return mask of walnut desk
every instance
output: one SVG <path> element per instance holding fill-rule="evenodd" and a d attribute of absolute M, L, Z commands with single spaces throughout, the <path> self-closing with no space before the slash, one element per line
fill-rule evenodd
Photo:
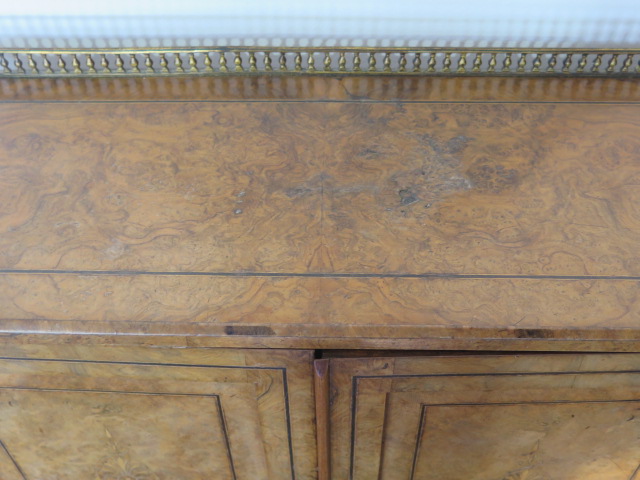
<path fill-rule="evenodd" d="M 329 76 L 268 78 L 4 79 L 0 81 L 0 474 L 2 480 L 67 479 L 383 479 L 479 479 L 630 480 L 640 476 L 640 354 L 640 295 L 640 89 L 636 79 L 582 78 L 410 78 Z"/>

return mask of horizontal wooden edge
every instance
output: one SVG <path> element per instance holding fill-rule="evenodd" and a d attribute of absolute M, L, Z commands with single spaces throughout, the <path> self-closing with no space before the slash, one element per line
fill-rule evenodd
<path fill-rule="evenodd" d="M 54 78 L 0 77 L 0 101 L 7 102 L 119 102 L 125 101 L 146 102 L 171 101 L 252 102 L 256 101 L 355 102 L 427 102 L 431 101 L 472 102 L 494 101 L 515 102 L 613 102 L 630 103 L 640 101 L 640 87 L 635 78 L 626 76 L 610 77 L 562 77 L 553 75 L 544 77 L 510 76 L 412 76 L 356 75 L 344 76 L 333 75 L 317 76 L 267 76 L 263 75 L 241 76 L 87 77 L 58 77 Z"/>
<path fill-rule="evenodd" d="M 314 372 L 314 387 L 316 415 L 317 452 L 318 458 L 318 480 L 330 480 L 330 393 L 329 376 L 330 360 L 326 359 L 318 359 L 313 362 Z"/>
<path fill-rule="evenodd" d="M 432 325 L 428 324 L 416 325 L 345 324 L 291 323 L 278 323 L 264 324 L 227 322 L 214 324 L 183 322 L 177 323 L 157 321 L 153 322 L 91 321 L 71 320 L 67 321 L 44 319 L 0 319 L 0 334 L 70 334 L 93 335 L 135 336 L 229 337 L 270 338 L 278 337 L 332 339 L 355 338 L 370 338 L 390 340 L 407 339 L 426 339 L 449 340 L 474 339 L 525 340 L 635 340 L 640 341 L 640 329 L 632 328 L 563 328 L 558 326 L 536 327 L 477 327 Z"/>
<path fill-rule="evenodd" d="M 114 334 L 78 332 L 39 332 L 11 331 L 4 328 L 0 329 L 0 346 L 7 343 L 24 344 L 56 344 L 150 346 L 188 348 L 252 348 L 307 349 L 430 350 L 540 351 L 607 352 L 640 352 L 640 331 L 614 330 L 603 332 L 589 332 L 581 338 L 577 331 L 549 331 L 549 337 L 527 338 L 518 337 L 522 332 L 511 331 L 509 337 L 502 332 L 488 330 L 475 332 L 472 336 L 455 335 L 451 331 L 448 337 L 429 328 L 423 328 L 412 336 L 372 336 L 375 332 L 362 331 L 363 335 L 354 334 L 350 336 L 314 336 L 297 324 L 297 334 L 271 336 L 210 334 L 206 335 L 119 333 Z M 398 329 L 390 327 L 389 331 Z"/>

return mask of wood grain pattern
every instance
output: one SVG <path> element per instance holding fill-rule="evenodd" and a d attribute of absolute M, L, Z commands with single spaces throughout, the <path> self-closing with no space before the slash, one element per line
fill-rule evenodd
<path fill-rule="evenodd" d="M 205 479 L 309 479 L 316 478 L 316 453 L 310 352 L 215 350 L 135 349 L 64 347 L 27 347 L 5 346 L 0 361 L 0 434 L 6 456 L 14 466 L 6 472 L 17 472 L 23 478 L 170 479 L 182 478 Z"/>
<path fill-rule="evenodd" d="M 177 333 L 183 328 L 192 333 L 206 334 L 206 328 L 229 326 L 230 334 L 242 334 L 242 326 L 257 325 L 277 329 L 287 325 L 305 325 L 340 333 L 340 329 L 362 326 L 379 329 L 385 325 L 507 329 L 518 327 L 522 329 L 574 327 L 622 329 L 635 327 L 639 307 L 637 281 L 512 279 L 346 279 L 324 278 L 221 278 L 180 276 L 90 275 L 36 275 L 14 274 L 2 276 L 0 294 L 6 319 L 25 320 L 49 319 L 51 326 L 68 324 L 71 328 L 91 328 L 91 322 L 122 322 L 123 332 L 135 332 L 135 324 L 146 325 L 148 333 Z M 545 335 L 520 332 L 520 339 Z"/>
<path fill-rule="evenodd" d="M 233 479 L 236 475 L 228 456 L 223 431 L 219 422 L 222 412 L 218 410 L 215 397 L 207 395 L 197 396 L 184 396 L 167 394 L 80 392 L 67 391 L 57 392 L 10 388 L 0 393 L 0 402 L 12 407 L 3 409 L 1 422 L 4 443 L 27 478 L 61 478 L 68 477 L 106 479 L 128 476 L 137 479 L 208 478 Z M 244 473 L 266 478 L 252 465 Z M 244 463 L 245 457 L 241 456 L 232 463 Z M 255 449 L 255 445 L 245 445 Z"/>
<path fill-rule="evenodd" d="M 608 106 L 600 109 L 592 105 L 502 105 L 459 105 L 351 106 L 342 108 L 341 119 L 326 123 L 341 127 L 345 134 L 334 139 L 338 145 L 327 168 L 329 178 L 323 192 L 329 203 L 324 228 L 329 260 L 336 271 L 358 272 L 502 274 L 533 275 L 639 275 L 640 259 L 636 254 L 638 234 L 639 174 L 635 156 L 640 150 L 635 132 L 640 117 L 634 106 Z"/>
<path fill-rule="evenodd" d="M 521 357 L 463 357 L 331 359 L 332 423 L 332 478 L 435 479 L 461 480 L 471 478 L 482 480 L 503 479 L 550 478 L 565 480 L 581 478 L 626 480 L 633 477 L 638 467 L 640 394 L 640 358 L 636 355 L 540 355 Z"/>
<path fill-rule="evenodd" d="M 249 119 L 246 110 L 223 105 L 212 108 L 208 104 L 160 105 L 78 105 L 55 112 L 51 118 L 42 118 L 42 106 L 33 105 L 5 110 L 1 157 L 3 161 L 2 192 L 2 266 L 9 268 L 38 268 L 116 270 L 206 271 L 281 270 L 283 265 L 299 271 L 313 259 L 314 238 L 320 236 L 316 225 L 321 207 L 317 196 L 291 202 L 291 188 L 308 178 L 310 158 L 296 151 L 296 134 L 281 130 L 291 125 L 286 121 L 279 127 L 267 119 L 277 111 L 270 109 Z M 44 239 L 38 232 L 43 229 L 51 233 Z M 306 227 L 291 230 L 292 224 Z"/>
<path fill-rule="evenodd" d="M 0 103 L 0 279 L 1 331 L 5 333 L 114 334 L 216 337 L 215 345 L 255 345 L 340 348 L 352 338 L 360 347 L 421 348 L 456 339 L 468 342 L 443 348 L 485 348 L 496 339 L 526 340 L 519 348 L 549 348 L 550 341 L 594 340 L 600 344 L 564 344 L 567 349 L 637 349 L 640 216 L 640 172 L 636 159 L 640 146 L 640 110 L 627 83 L 599 83 L 610 103 L 595 103 L 594 83 L 573 84 L 580 102 L 559 101 L 568 83 L 535 83 L 534 94 L 508 93 L 508 84 L 442 83 L 446 100 L 465 90 L 464 101 L 445 102 L 404 84 L 371 83 L 372 97 L 362 98 L 345 91 L 347 79 L 292 86 L 282 84 L 280 94 L 265 92 L 259 79 L 252 79 L 246 101 L 233 89 L 203 101 L 132 101 L 135 91 L 108 84 L 109 101 L 29 102 L 26 84 L 18 84 L 15 98 L 26 101 Z"/>
<path fill-rule="evenodd" d="M 638 350 L 640 337 L 636 330 L 639 306 L 637 280 L 460 279 L 274 278 L 214 278 L 201 276 L 69 275 L 64 274 L 46 275 L 7 274 L 0 276 L 0 302 L 3 306 L 1 331 L 6 334 L 18 333 L 69 334 L 91 333 L 92 337 L 83 339 L 73 338 L 73 342 L 145 342 L 144 336 L 153 336 L 146 343 L 203 346 L 247 346 L 316 348 L 521 349 L 556 350 Z M 109 335 L 115 332 L 120 335 L 110 341 L 95 334 Z"/>
<path fill-rule="evenodd" d="M 459 407 L 442 407 L 428 409 L 429 420 L 425 418 L 424 435 L 417 453 L 413 479 L 462 479 L 469 478 L 490 479 L 552 478 L 613 479 L 627 480 L 633 477 L 639 465 L 635 454 L 638 448 L 637 434 L 639 429 L 634 417 L 640 412 L 640 403 L 613 402 L 609 404 L 584 403 Z M 461 441 L 480 446 L 475 451 L 467 450 L 464 463 L 453 466 L 449 452 L 458 447 Z M 463 426 L 469 429 L 470 435 L 451 434 L 460 431 Z M 435 464 L 443 466 L 438 472 L 430 467 Z M 544 430 L 548 424 L 553 427 Z"/>
<path fill-rule="evenodd" d="M 640 259 L 637 255 L 639 175 L 634 155 L 640 150 L 640 108 L 632 105 L 479 105 L 245 104 L 157 104 L 3 105 L 0 126 L 2 137 L 2 267 L 14 269 L 113 270 L 212 272 L 321 272 L 418 274 L 434 273 L 540 275 L 640 275 Z"/>

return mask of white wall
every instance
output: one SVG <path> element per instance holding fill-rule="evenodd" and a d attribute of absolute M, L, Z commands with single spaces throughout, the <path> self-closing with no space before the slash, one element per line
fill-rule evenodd
<path fill-rule="evenodd" d="M 308 44 L 432 45 L 438 43 L 449 45 L 540 46 L 640 46 L 640 0 L 538 0 L 534 1 L 474 0 L 421 1 L 415 0 L 317 0 L 313 1 L 271 0 L 97 0 L 5 0 L 0 7 L 0 45 L 6 47 L 175 45 Z"/>

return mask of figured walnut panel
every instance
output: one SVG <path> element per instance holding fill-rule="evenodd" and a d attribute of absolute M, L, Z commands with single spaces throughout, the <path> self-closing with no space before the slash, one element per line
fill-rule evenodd
<path fill-rule="evenodd" d="M 640 403 L 612 402 L 607 404 L 591 403 L 543 404 L 525 405 L 512 404 L 496 406 L 490 405 L 450 407 L 426 407 L 419 443 L 415 456 L 412 479 L 436 480 L 446 478 L 452 480 L 474 479 L 481 480 L 531 478 L 552 478 L 562 480 L 632 480 L 640 468 L 637 457 L 639 425 L 634 419 L 640 412 Z M 451 451 L 456 451 L 465 457 L 465 462 L 452 462 Z M 460 449 L 460 445 L 473 445 L 473 448 Z"/>
<path fill-rule="evenodd" d="M 176 478 L 211 479 L 313 479 L 316 475 L 313 418 L 313 392 L 310 354 L 306 352 L 279 352 L 218 350 L 214 352 L 129 349 L 97 349 L 41 347 L 20 348 L 7 346 L 0 361 L 0 438 L 5 455 L 21 478 L 126 478 L 167 480 Z"/>
<path fill-rule="evenodd" d="M 50 391 L 37 389 L 9 389 L 0 392 L 0 402 L 3 406 L 0 427 L 3 434 L 2 441 L 27 478 L 93 478 L 106 479 L 129 474 L 135 478 L 173 479 L 178 478 L 209 478 L 232 479 L 237 478 L 226 440 L 223 417 L 215 395 L 173 394 L 123 392 Z"/>
<path fill-rule="evenodd" d="M 640 471 L 637 455 L 640 447 L 640 358 L 636 355 L 585 355 L 550 356 L 488 357 L 331 359 L 332 424 L 332 473 L 334 478 L 357 479 L 378 478 L 386 480 L 405 479 L 490 480 L 497 479 L 553 478 L 560 480 L 596 479 L 629 480 Z"/>
<path fill-rule="evenodd" d="M 218 271 L 266 270 L 303 269 L 313 256 L 314 239 L 319 237 L 320 197 L 291 200 L 293 186 L 306 180 L 313 167 L 299 140 L 307 133 L 287 130 L 295 120 L 285 111 L 277 124 L 270 120 L 281 116 L 272 104 L 255 116 L 247 106 L 199 104 L 158 104 L 81 104 L 48 111 L 47 105 L 3 105 L 0 123 L 1 188 L 2 221 L 1 264 L 8 268 L 55 268 L 60 269 Z"/>
<path fill-rule="evenodd" d="M 634 330 L 640 310 L 640 294 L 636 280 L 600 280 L 398 278 L 228 277 L 158 275 L 6 274 L 0 276 L 0 303 L 3 307 L 0 329 L 5 332 L 35 332 L 108 334 L 112 332 L 151 335 L 197 335 L 189 341 L 204 345 L 264 346 L 298 346 L 309 348 L 368 346 L 402 347 L 410 341 L 414 348 L 486 348 L 492 341 L 491 348 L 529 348 L 536 342 L 548 350 L 558 349 L 559 341 L 573 342 L 573 350 L 623 348 L 607 342 L 628 340 L 630 348 L 637 348 L 638 335 Z M 282 337 L 288 337 L 287 343 L 278 343 Z"/>
<path fill-rule="evenodd" d="M 640 142 L 632 132 L 640 128 L 640 111 L 633 106 L 464 104 L 460 105 L 412 105 L 388 105 L 341 106 L 342 114 L 335 124 L 348 134 L 337 136 L 334 157 L 326 168 L 328 179 L 323 190 L 330 207 L 326 209 L 325 232 L 328 256 L 337 271 L 545 275 L 638 275 L 640 259 L 635 252 L 640 224 L 638 220 L 639 171 L 633 155 L 640 150 Z"/>
<path fill-rule="evenodd" d="M 460 338 L 487 342 L 508 337 L 542 340 L 637 341 L 640 217 L 640 175 L 636 159 L 640 146 L 640 105 L 632 103 L 552 103 L 563 95 L 540 90 L 537 102 L 480 101 L 468 102 L 406 101 L 377 102 L 338 94 L 332 85 L 328 101 L 308 95 L 311 101 L 237 100 L 222 95 L 222 101 L 137 101 L 0 104 L 0 301 L 3 332 L 189 335 L 260 338 L 254 345 L 290 336 L 283 346 L 344 347 L 345 339 L 383 341 L 386 348 L 423 348 L 422 339 L 439 342 Z M 574 345 L 569 348 L 618 348 L 611 343 Z"/>
<path fill-rule="evenodd" d="M 501 104 L 224 103 L 4 104 L 0 107 L 1 220 L 0 265 L 12 269 L 121 270 L 200 272 L 360 273 L 401 274 L 640 275 L 640 260 L 637 251 L 640 174 L 635 159 L 640 146 L 640 106 L 607 104 Z"/>

